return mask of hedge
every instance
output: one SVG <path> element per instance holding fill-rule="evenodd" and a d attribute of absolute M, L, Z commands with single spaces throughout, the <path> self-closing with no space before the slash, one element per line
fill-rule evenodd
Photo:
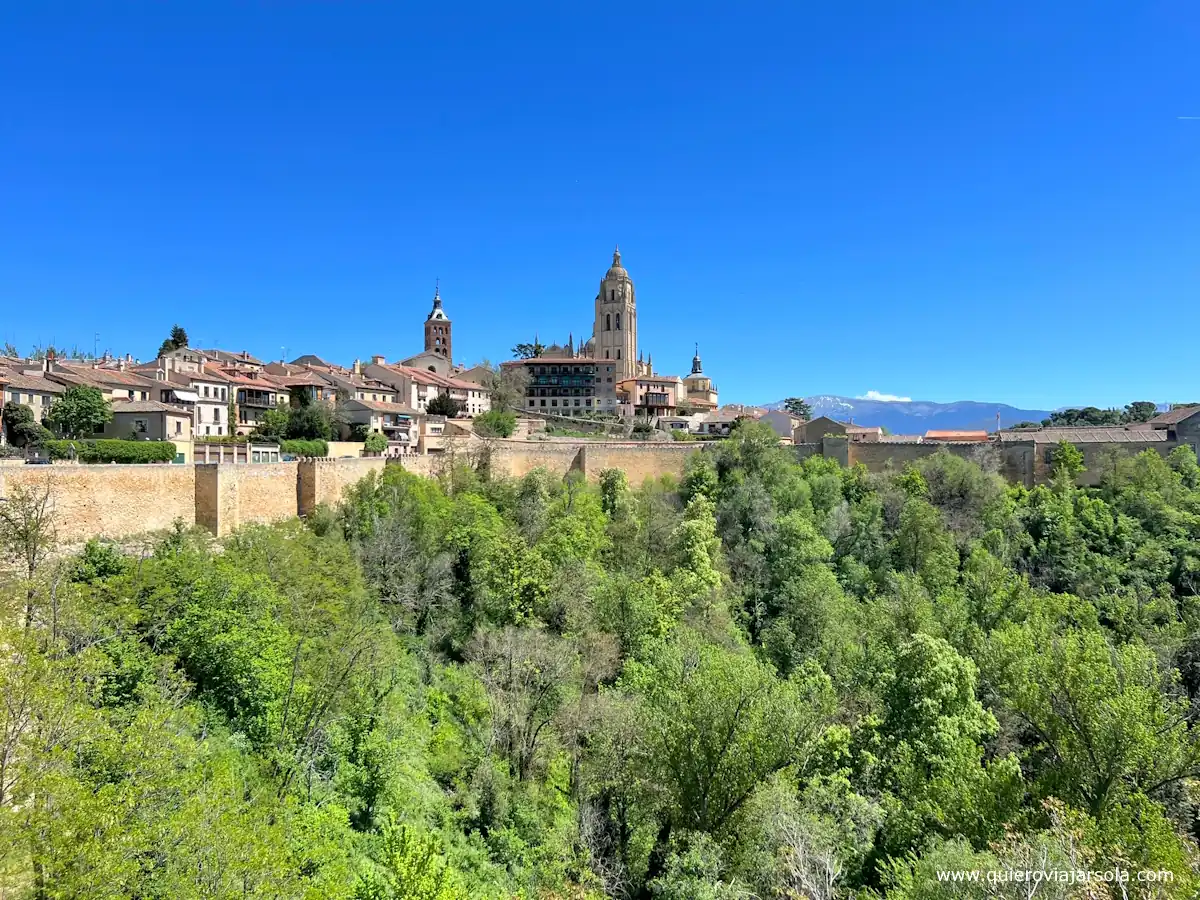
<path fill-rule="evenodd" d="M 311 440 L 295 439 L 293 440 L 285 440 L 280 443 L 280 453 L 302 457 L 328 457 L 328 443 L 324 440 Z"/>
<path fill-rule="evenodd" d="M 85 463 L 115 463 L 130 464 L 174 461 L 178 452 L 174 443 L 158 441 L 137 441 L 110 439 L 92 440 L 61 440 L 47 441 L 45 447 L 52 460 L 70 460 L 73 445 L 76 460 Z"/>

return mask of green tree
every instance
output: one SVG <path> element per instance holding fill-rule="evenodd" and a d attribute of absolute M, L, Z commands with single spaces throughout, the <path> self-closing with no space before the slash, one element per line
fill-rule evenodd
<path fill-rule="evenodd" d="M 1028 626 L 1011 626 L 996 634 L 991 644 L 993 679 L 1005 704 L 1030 731 L 1030 756 L 1041 792 L 1079 805 L 1097 820 L 1135 794 L 1157 797 L 1185 780 L 1200 775 L 1200 730 L 1195 723 L 1195 711 L 1185 699 L 1174 696 L 1150 649 L 1133 643 L 1115 647 L 1097 630 L 1073 630 L 1057 634 L 1038 623 Z"/>
<path fill-rule="evenodd" d="M 1041 422 L 1045 426 L 1109 426 L 1122 424 L 1123 412 L 1114 408 L 1106 409 L 1100 409 L 1096 407 L 1086 407 L 1084 408 L 1072 408 L 1053 412 L 1049 417 Z"/>
<path fill-rule="evenodd" d="M 1135 401 L 1125 406 L 1122 416 L 1125 423 L 1135 423 L 1144 422 L 1156 416 L 1158 412 L 1156 403 L 1149 401 Z"/>
<path fill-rule="evenodd" d="M 535 339 L 533 343 L 519 343 L 513 347 L 512 352 L 514 358 L 519 359 L 528 359 L 542 356 L 546 347 Z"/>
<path fill-rule="evenodd" d="M 172 327 L 169 337 L 163 341 L 159 348 L 157 356 L 162 357 L 175 350 L 187 348 L 189 343 L 187 333 L 183 327 L 177 324 Z"/>
<path fill-rule="evenodd" d="M 104 425 L 112 419 L 112 406 L 99 389 L 88 386 L 71 386 L 51 407 L 46 417 L 47 422 L 66 438 L 88 437 L 101 431 Z"/>
<path fill-rule="evenodd" d="M 467 896 L 462 880 L 446 859 L 440 843 L 434 835 L 421 832 L 409 825 L 389 823 L 383 830 L 380 858 L 376 870 L 362 879 L 354 894 L 355 900 L 455 900 Z"/>
<path fill-rule="evenodd" d="M 15 447 L 35 447 L 40 446 L 53 435 L 46 428 L 36 421 L 32 410 L 27 406 L 9 400 L 3 406 L 3 418 L 7 441 Z"/>
<path fill-rule="evenodd" d="M 457 416 L 461 410 L 461 406 L 459 402 L 453 399 L 447 393 L 440 393 L 429 402 L 426 409 L 430 415 L 439 415 L 448 418 L 453 418 Z"/>
<path fill-rule="evenodd" d="M 386 451 L 388 447 L 388 441 L 386 436 L 379 432 L 372 432 L 365 437 L 364 444 L 364 452 L 377 454 Z"/>
<path fill-rule="evenodd" d="M 830 682 L 814 665 L 785 681 L 751 656 L 708 645 L 694 636 L 684 636 L 658 650 L 651 665 L 630 664 L 623 683 L 626 690 L 639 697 L 639 721 L 644 743 L 635 770 L 647 798 L 656 798 L 659 825 L 647 875 L 649 881 L 663 874 L 673 832 L 687 830 L 719 834 L 769 776 L 789 766 L 802 775 L 810 773 L 821 757 L 824 736 L 836 706 Z"/>
<path fill-rule="evenodd" d="M 811 419 L 812 415 L 812 410 L 810 405 L 802 398 L 794 397 L 790 397 L 784 400 L 784 409 L 792 415 L 805 420 Z"/>
<path fill-rule="evenodd" d="M 256 437 L 277 441 L 286 439 L 291 419 L 290 411 L 285 405 L 279 405 L 265 411 L 255 427 L 253 432 Z"/>
<path fill-rule="evenodd" d="M 1066 484 L 1073 484 L 1076 478 L 1085 470 L 1083 453 L 1070 442 L 1064 439 L 1059 441 L 1051 453 L 1051 462 L 1056 480 L 1060 480 Z"/>
<path fill-rule="evenodd" d="M 475 432 L 482 437 L 492 437 L 509 438 L 514 433 L 516 426 L 516 414 L 503 408 L 494 407 L 489 411 L 476 415 L 473 421 Z"/>

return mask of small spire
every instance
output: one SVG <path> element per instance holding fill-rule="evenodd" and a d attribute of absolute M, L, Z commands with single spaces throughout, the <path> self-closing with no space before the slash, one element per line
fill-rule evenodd
<path fill-rule="evenodd" d="M 621 258 L 619 249 L 619 245 L 615 245 L 614 249 L 613 260 L 613 266 L 621 266 Z"/>

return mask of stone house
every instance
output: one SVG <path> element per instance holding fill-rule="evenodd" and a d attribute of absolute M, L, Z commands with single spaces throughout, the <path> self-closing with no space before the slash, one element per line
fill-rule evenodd
<path fill-rule="evenodd" d="M 137 367 L 137 372 L 158 382 L 158 388 L 151 398 L 167 404 L 186 408 L 192 412 L 192 430 L 195 437 L 232 435 L 230 415 L 231 383 L 216 365 L 212 364 L 201 354 L 188 348 L 180 348 L 147 365 Z"/>
<path fill-rule="evenodd" d="M 639 376 L 623 379 L 616 384 L 618 399 L 624 413 L 628 415 L 649 417 L 674 415 L 680 399 L 684 398 L 685 392 L 682 380 L 677 376 L 653 375 L 655 376 Z"/>
<path fill-rule="evenodd" d="M 819 443 L 825 435 L 846 436 L 846 425 L 826 416 L 819 416 L 802 423 L 794 432 L 794 439 L 796 443 L 811 444 Z"/>
<path fill-rule="evenodd" d="M 0 370 L 0 396 L 4 402 L 11 402 L 30 407 L 36 421 L 41 422 L 52 404 L 65 391 L 65 387 L 40 375 Z M 3 435 L 2 423 L 0 423 L 0 435 Z"/>
<path fill-rule="evenodd" d="M 795 429 L 803 424 L 803 420 L 784 410 L 771 410 L 760 417 L 759 421 L 771 426 L 781 438 L 791 442 L 794 438 Z"/>
<path fill-rule="evenodd" d="M 115 401 L 112 406 L 113 417 L 95 437 L 125 440 L 171 441 L 175 443 L 178 453 L 176 462 L 191 462 L 192 432 L 192 412 L 187 409 L 152 400 Z"/>
<path fill-rule="evenodd" d="M 355 425 L 362 425 L 370 432 L 377 432 L 385 435 L 396 453 L 415 452 L 419 435 L 419 413 L 407 406 L 389 402 L 351 399 L 342 403 L 341 408 L 348 433 Z"/>
<path fill-rule="evenodd" d="M 228 380 L 235 405 L 236 420 L 232 425 L 235 434 L 248 434 L 261 421 L 268 410 L 287 405 L 289 392 L 275 377 L 258 370 L 242 370 L 216 367 L 209 363 L 215 373 L 219 372 Z"/>
<path fill-rule="evenodd" d="M 114 363 L 108 362 L 89 365 L 63 362 L 49 359 L 44 362 L 44 374 L 47 379 L 58 382 L 65 387 L 84 386 L 97 388 L 109 401 L 128 400 L 151 400 L 157 389 L 156 382 L 133 369 L 131 360 L 119 360 Z"/>

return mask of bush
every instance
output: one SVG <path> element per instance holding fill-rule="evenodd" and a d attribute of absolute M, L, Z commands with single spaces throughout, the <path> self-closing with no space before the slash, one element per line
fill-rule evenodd
<path fill-rule="evenodd" d="M 178 452 L 174 443 L 159 441 L 136 441 L 109 439 L 92 440 L 59 440 L 47 441 L 45 445 L 51 459 L 56 460 L 70 459 L 73 445 L 76 460 L 85 463 L 109 463 L 136 464 L 174 461 Z"/>
<path fill-rule="evenodd" d="M 496 437 L 507 438 L 511 436 L 515 430 L 517 419 L 515 413 L 509 411 L 494 410 L 477 415 L 474 420 L 475 432 L 484 437 Z"/>
<path fill-rule="evenodd" d="M 380 453 L 386 451 L 388 446 L 388 441 L 385 435 L 378 432 L 374 432 L 367 435 L 364 441 L 364 451 L 371 453 Z"/>
<path fill-rule="evenodd" d="M 296 439 L 282 441 L 280 445 L 281 453 L 297 456 L 308 457 L 323 457 L 328 456 L 328 443 L 324 440 L 313 440 Z"/>

